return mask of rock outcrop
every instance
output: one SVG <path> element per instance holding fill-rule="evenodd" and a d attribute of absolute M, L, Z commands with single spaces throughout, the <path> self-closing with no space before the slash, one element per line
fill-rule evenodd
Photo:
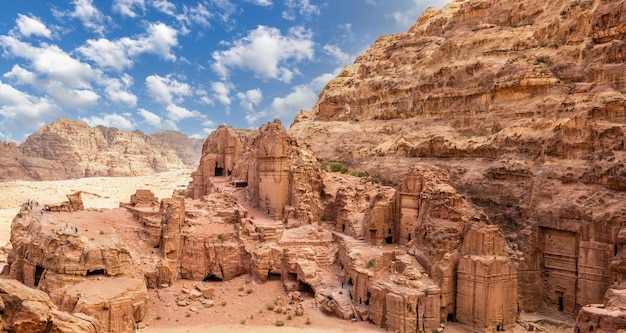
<path fill-rule="evenodd" d="M 8 279 L 0 278 L 0 331 L 6 332 L 25 333 L 42 333 L 46 332 L 71 333 L 83 332 L 88 333 L 95 333 L 100 332 L 100 326 L 98 321 L 94 318 L 81 313 L 73 314 L 61 311 L 54 305 L 47 294 L 41 291 L 32 289 L 12 279 Z"/>
<path fill-rule="evenodd" d="M 134 176 L 179 169 L 183 169 L 196 167 L 200 156 L 200 140 L 188 138 L 178 132 L 158 132 L 152 135 L 146 135 L 139 131 L 130 132 L 102 126 L 91 128 L 86 123 L 62 118 L 44 126 L 18 146 L 13 143 L 0 143 L 0 180 L 22 179 L 27 180 L 53 180 L 100 176 Z"/>
<path fill-rule="evenodd" d="M 247 189 L 248 197 L 255 206 L 269 216 L 278 219 L 284 219 L 291 226 L 315 222 L 321 215 L 321 203 L 319 195 L 322 183 L 321 178 L 321 166 L 309 151 L 298 146 L 295 141 L 286 131 L 278 119 L 260 127 L 258 131 L 235 130 L 231 127 L 221 126 L 209 136 L 203 147 L 201 162 L 196 172 L 192 174 L 193 181 L 189 189 L 191 198 L 200 198 L 210 191 L 210 177 L 228 176 L 235 186 L 243 186 Z"/>
<path fill-rule="evenodd" d="M 624 1 L 508 1 L 470 0 L 452 2 L 441 10 L 428 9 L 406 33 L 383 36 L 325 87 L 314 109 L 300 112 L 288 132 L 302 145 L 312 150 L 318 159 L 327 162 L 341 162 L 351 169 L 364 171 L 388 184 L 401 187 L 415 165 L 429 170 L 434 166 L 449 173 L 449 187 L 485 214 L 486 220 L 499 226 L 506 242 L 507 259 L 486 261 L 460 258 L 458 273 L 486 274 L 496 269 L 513 284 L 513 275 L 517 275 L 519 310 L 529 312 L 537 310 L 559 312 L 574 317 L 588 304 L 602 303 L 605 293 L 624 281 L 621 266 L 623 244 L 619 237 L 626 212 L 624 205 L 626 112 L 623 22 L 625 18 Z M 448 231 L 443 221 L 413 226 L 419 231 L 426 225 Z M 444 216 L 448 220 L 456 213 L 429 209 L 427 214 Z M 457 320 L 478 324 L 463 316 L 457 302 Z M 424 236 L 416 243 L 427 244 Z M 513 260 L 517 268 L 513 270 L 509 260 Z M 482 273 L 473 266 L 481 264 Z"/>

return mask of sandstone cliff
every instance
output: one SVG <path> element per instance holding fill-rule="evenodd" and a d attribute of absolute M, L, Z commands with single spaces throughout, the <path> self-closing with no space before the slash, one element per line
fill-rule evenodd
<path fill-rule="evenodd" d="M 52 180 L 99 176 L 136 176 L 171 170 L 196 167 L 200 156 L 200 140 L 188 138 L 178 132 L 158 132 L 152 135 L 146 135 L 138 131 L 131 132 L 100 126 L 91 129 L 85 122 L 60 119 L 44 126 L 18 146 L 12 143 L 0 143 L 0 180 L 20 179 L 29 180 Z"/>
<path fill-rule="evenodd" d="M 321 161 L 338 161 L 381 178 L 386 184 L 401 185 L 415 164 L 426 168 L 435 166 L 449 174 L 449 184 L 503 230 L 512 255 L 517 258 L 519 287 L 518 302 L 520 310 L 535 311 L 541 308 L 575 316 L 584 305 L 602 302 L 609 287 L 624 282 L 623 266 L 608 263 L 622 261 L 623 244 L 619 237 L 626 213 L 625 161 L 626 107 L 624 22 L 626 18 L 625 1 L 515 1 L 470 0 L 454 1 L 441 10 L 428 9 L 407 33 L 383 36 L 326 86 L 314 108 L 298 115 L 288 132 L 300 143 L 309 147 Z"/>

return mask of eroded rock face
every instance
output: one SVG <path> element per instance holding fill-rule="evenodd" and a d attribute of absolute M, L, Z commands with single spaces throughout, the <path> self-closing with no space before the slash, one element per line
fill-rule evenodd
<path fill-rule="evenodd" d="M 193 180 L 189 188 L 191 198 L 198 198 L 210 192 L 211 185 L 208 178 L 218 176 L 228 176 L 235 186 L 245 186 L 251 202 L 264 213 L 271 217 L 284 220 L 289 227 L 316 222 L 321 215 L 321 206 L 319 194 L 322 185 L 321 174 L 321 166 L 309 151 L 298 146 L 295 141 L 286 131 L 278 119 L 260 127 L 258 131 L 244 131 L 225 126 L 221 126 L 208 137 L 203 147 L 203 154 L 197 171 L 192 176 Z"/>
<path fill-rule="evenodd" d="M 0 143 L 1 161 L 0 179 L 53 180 L 100 176 L 135 176 L 180 169 L 196 167 L 200 154 L 200 145 L 197 140 L 188 138 L 179 133 L 167 132 L 146 135 L 138 131 L 131 132 L 100 126 L 91 129 L 86 123 L 62 118 L 44 126 L 18 146 L 11 143 Z"/>
<path fill-rule="evenodd" d="M 41 291 L 32 289 L 12 279 L 8 279 L 0 278 L 0 330 L 4 332 L 29 333 L 48 332 L 64 332 L 69 333 L 84 332 L 95 333 L 100 331 L 100 324 L 95 318 L 81 314 L 73 315 L 59 310 L 53 303 L 48 295 Z"/>
<path fill-rule="evenodd" d="M 137 328 L 136 323 L 144 318 L 147 301 L 147 292 L 142 269 L 133 264 L 133 257 L 138 257 L 128 245 L 91 215 L 101 213 L 85 211 L 48 212 L 25 208 L 17 215 L 12 224 L 11 242 L 13 247 L 10 251 L 8 258 L 9 276 L 27 286 L 38 289 L 50 295 L 50 304 L 54 303 L 60 310 L 75 313 L 82 313 L 95 319 L 98 324 L 98 331 L 109 332 L 132 332 Z M 86 228 L 102 228 L 90 231 Z M 126 218 L 133 218 L 128 213 Z"/>
<path fill-rule="evenodd" d="M 622 78 L 626 69 L 623 59 L 623 1 L 500 1 L 454 1 L 441 10 L 428 9 L 407 33 L 383 36 L 326 86 L 314 108 L 298 115 L 288 132 L 323 161 L 341 161 L 352 169 L 365 171 L 400 189 L 400 220 L 413 226 L 418 233 L 410 236 L 429 254 L 421 262 L 444 260 L 433 274 L 446 280 L 456 268 L 448 268 L 471 259 L 455 260 L 454 248 L 458 247 L 468 225 L 445 203 L 421 209 L 421 201 L 455 202 L 464 197 L 469 205 L 482 212 L 477 214 L 461 210 L 460 216 L 499 225 L 506 241 L 505 253 L 517 264 L 518 302 L 520 310 L 530 312 L 545 308 L 574 316 L 587 304 L 601 303 L 609 287 L 622 283 L 624 275 L 615 270 L 621 266 L 623 244 L 619 239 L 622 221 L 626 215 L 624 186 L 625 88 Z M 402 188 L 416 165 L 427 170 L 443 170 L 449 174 L 449 188 L 438 191 L 427 190 L 423 199 Z M 507 259 L 499 263 L 482 258 L 458 269 L 466 273 L 474 265 L 496 270 L 507 276 L 513 273 Z M 432 220 L 405 221 L 405 213 L 426 217 Z M 438 235 L 450 246 L 428 246 Z M 408 240 L 409 232 L 399 229 L 400 242 Z"/>
<path fill-rule="evenodd" d="M 71 210 L 38 214 L 37 210 L 23 209 L 13 222 L 9 271 L 12 277 L 50 293 L 54 302 L 64 309 L 86 313 L 99 319 L 106 331 L 131 331 L 144 314 L 145 287 L 156 288 L 166 286 L 179 279 L 215 282 L 249 274 L 260 282 L 279 278 L 288 291 L 315 294 L 322 311 L 346 319 L 370 320 L 380 326 L 408 333 L 436 330 L 442 321 L 455 318 L 484 329 L 506 328 L 515 323 L 517 295 L 503 291 L 517 288 L 517 272 L 500 229 L 490 223 L 489 217 L 453 189 L 448 171 L 432 166 L 413 166 L 398 189 L 382 185 L 375 179 L 361 173 L 353 175 L 325 172 L 310 151 L 299 147 L 277 120 L 263 126 L 256 132 L 238 131 L 223 126 L 206 140 L 204 157 L 187 190 L 179 191 L 159 202 L 149 190 L 139 190 L 119 209 L 99 213 Z M 116 285 L 109 295 L 77 293 L 80 288 L 94 288 L 105 284 Z M 482 303 L 470 302 L 477 290 L 486 290 Z"/>

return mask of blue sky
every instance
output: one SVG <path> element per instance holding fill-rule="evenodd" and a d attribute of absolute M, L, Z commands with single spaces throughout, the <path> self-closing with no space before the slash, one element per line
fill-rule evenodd
<path fill-rule="evenodd" d="M 204 138 L 221 123 L 243 128 L 254 128 L 278 117 L 287 128 L 299 110 L 313 107 L 321 88 L 345 65 L 351 63 L 381 35 L 406 31 L 429 5 L 441 8 L 449 0 L 342 0 L 326 1 L 304 0 L 205 0 L 197 1 L 139 0 L 85 0 L 55 1 L 24 0 L 4 2 L 0 14 L 0 141 L 22 141 L 42 125 L 60 117 L 83 120 L 93 126 L 102 125 L 151 133 L 161 129 L 176 130 L 191 136 Z"/>

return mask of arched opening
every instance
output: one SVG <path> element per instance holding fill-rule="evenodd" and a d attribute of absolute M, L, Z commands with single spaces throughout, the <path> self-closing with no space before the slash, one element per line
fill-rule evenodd
<path fill-rule="evenodd" d="M 453 322 L 457 321 L 455 319 L 455 315 L 453 313 L 449 313 L 447 316 L 447 321 L 449 322 Z"/>
<path fill-rule="evenodd" d="M 558 298 L 558 311 L 563 312 L 564 310 L 564 300 L 562 295 L 559 295 Z"/>
<path fill-rule="evenodd" d="M 224 279 L 220 278 L 213 274 L 211 274 L 209 275 L 203 279 L 203 281 L 208 282 L 222 282 L 223 280 Z"/>
<path fill-rule="evenodd" d="M 342 233 L 345 233 L 345 224 L 342 224 Z"/>
<path fill-rule="evenodd" d="M 389 236 L 385 238 L 386 245 L 387 244 L 392 244 L 393 242 L 393 236 Z"/>
<path fill-rule="evenodd" d="M 411 239 L 411 233 L 408 233 L 407 241 L 409 241 L 410 243 Z"/>
<path fill-rule="evenodd" d="M 105 274 L 105 270 L 103 269 L 98 269 L 94 270 L 91 270 L 87 271 L 86 275 L 88 276 L 99 275 L 103 275 Z"/>
<path fill-rule="evenodd" d="M 301 281 L 298 283 L 297 290 L 300 291 L 303 296 L 305 296 L 313 298 L 315 295 L 315 293 L 312 287 L 308 284 L 304 282 Z"/>
<path fill-rule="evenodd" d="M 369 305 L 369 301 L 371 297 L 371 293 L 368 291 L 366 295 L 365 305 L 369 306 L 367 305 Z"/>
<path fill-rule="evenodd" d="M 281 280 L 281 274 L 274 273 L 268 272 L 267 279 L 269 281 L 277 281 Z"/>
<path fill-rule="evenodd" d="M 37 265 L 35 269 L 34 284 L 35 288 L 36 287 L 39 285 L 40 281 L 45 269 L 41 266 Z"/>

